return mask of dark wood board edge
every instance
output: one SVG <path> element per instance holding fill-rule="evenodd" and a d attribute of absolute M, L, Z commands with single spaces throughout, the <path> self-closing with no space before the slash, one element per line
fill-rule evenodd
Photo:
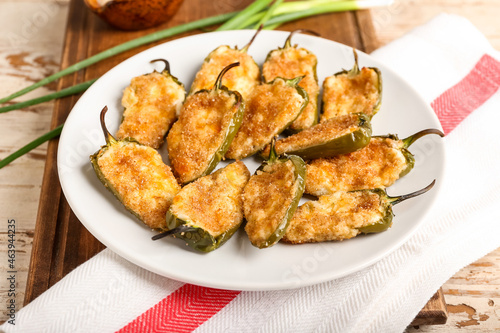
<path fill-rule="evenodd" d="M 27 304 L 53 285 L 73 269 L 93 256 L 104 248 L 83 226 L 72 212 L 62 193 L 58 177 L 56 160 L 58 141 L 54 140 L 49 143 L 40 199 L 24 304 Z M 63 68 L 73 63 L 112 46 L 107 38 L 95 38 L 97 34 L 103 33 L 116 37 L 117 33 L 113 31 L 86 10 L 80 0 L 71 0 L 61 64 Z M 321 21 L 327 25 L 323 29 L 336 32 L 337 36 L 322 36 L 349 45 L 369 53 L 377 48 L 378 44 L 369 11 L 364 11 L 333 14 L 328 15 L 330 19 Z M 63 78 L 58 83 L 58 90 L 98 76 L 116 64 L 136 53 L 153 45 L 148 45 L 106 60 L 99 64 Z M 412 325 L 440 323 L 447 318 L 442 291 L 440 290 L 421 311 Z M 56 101 L 51 127 L 55 128 L 65 120 L 69 111 L 76 102 L 79 96 L 73 96 Z M 288 31 L 306 27 L 315 28 L 318 18 L 309 18 L 296 22 L 289 23 L 279 28 Z M 195 6 L 190 9 L 194 17 L 205 17 L 214 14 L 213 9 L 201 6 Z M 139 35 L 141 32 L 128 34 L 112 39 L 112 43 L 117 44 Z M 187 21 L 186 17 L 179 15 L 168 24 L 176 25 Z M 226 11 L 238 9 L 246 5 L 239 1 L 237 6 L 229 7 Z M 436 302 L 435 299 L 443 299 L 443 302 Z"/>
<path fill-rule="evenodd" d="M 435 325 L 439 325 L 446 324 L 448 317 L 448 313 L 443 292 L 441 287 L 431 298 L 424 307 L 414 319 L 410 326 Z"/>

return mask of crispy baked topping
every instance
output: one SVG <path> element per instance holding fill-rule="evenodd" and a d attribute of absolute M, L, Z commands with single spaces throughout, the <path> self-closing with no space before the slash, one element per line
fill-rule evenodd
<path fill-rule="evenodd" d="M 333 194 L 322 196 L 316 201 L 310 201 L 299 207 L 293 217 L 286 233 L 282 240 L 286 242 L 295 244 L 349 239 L 356 236 L 360 233 L 359 228 L 375 224 L 384 217 L 385 207 L 381 202 L 381 197 L 377 194 L 370 191 L 356 191 L 354 192 L 337 192 Z"/>
<path fill-rule="evenodd" d="M 257 172 L 250 179 L 244 190 L 244 212 L 247 222 L 245 229 L 252 244 L 257 245 L 265 242 L 276 230 L 283 220 L 298 190 L 298 183 L 294 178 L 295 167 L 291 160 L 284 163 L 276 163 L 264 166 L 263 170 Z"/>
<path fill-rule="evenodd" d="M 237 161 L 217 171 L 210 175 L 200 178 L 184 187 L 175 197 L 169 211 L 178 218 L 185 221 L 188 225 L 202 228 L 214 237 L 216 237 L 241 224 L 243 217 L 243 200 L 242 195 L 244 187 L 250 178 L 250 174 L 243 162 Z"/>
<path fill-rule="evenodd" d="M 318 196 L 330 194 L 336 191 L 347 191 L 365 189 L 383 188 L 391 185 L 398 179 L 400 174 L 406 167 L 406 159 L 401 150 L 403 146 L 402 141 L 388 138 L 377 138 L 373 137 L 367 146 L 357 151 L 347 154 L 324 159 L 324 158 L 313 160 L 307 164 L 306 193 Z"/>
<path fill-rule="evenodd" d="M 174 171 L 182 183 L 186 183 L 202 176 L 209 166 L 211 161 L 220 148 L 227 136 L 227 130 L 231 124 L 234 116 L 238 109 L 235 95 L 226 92 L 222 90 L 212 90 L 198 93 L 188 96 L 182 108 L 179 119 L 172 127 L 167 138 L 168 144 L 169 157 Z"/>
<path fill-rule="evenodd" d="M 265 81 L 269 82 L 278 77 L 289 79 L 305 75 L 299 84 L 309 94 L 309 102 L 301 114 L 291 125 L 291 130 L 302 130 L 311 126 L 317 122 L 317 106 L 319 91 L 319 87 L 316 76 L 316 71 L 317 59 L 315 55 L 303 48 L 288 47 L 290 48 L 282 48 L 272 51 L 264 63 L 262 72 Z"/>
<path fill-rule="evenodd" d="M 290 136 L 276 141 L 275 148 L 278 155 L 282 155 L 284 153 L 288 153 L 301 150 L 309 147 L 318 146 L 324 143 L 353 132 L 359 129 L 359 116 L 355 114 L 351 114 L 333 118 Z M 270 145 L 267 145 L 261 154 L 268 157 L 270 149 Z"/>
<path fill-rule="evenodd" d="M 161 229 L 166 226 L 165 215 L 175 195 L 180 191 L 180 187 L 168 166 L 164 164 L 159 154 L 152 148 L 134 143 L 118 142 L 108 146 L 105 151 L 98 156 L 97 162 L 102 174 L 112 187 L 113 192 L 118 195 L 125 207 L 139 217 L 145 224 L 154 229 Z"/>
<path fill-rule="evenodd" d="M 219 74 L 225 67 L 235 62 L 239 62 L 240 66 L 233 69 L 224 75 L 222 84 L 230 90 L 237 91 L 241 94 L 245 101 L 252 91 L 260 83 L 260 71 L 259 67 L 255 62 L 252 57 L 245 52 L 231 48 L 228 46 L 220 46 L 209 54 L 207 58 L 203 63 L 201 68 L 198 72 L 191 87 L 190 94 L 203 89 L 211 89 Z"/>
<path fill-rule="evenodd" d="M 274 83 L 259 85 L 253 92 L 245 104 L 245 111 L 242 124 L 226 155 L 227 158 L 240 159 L 251 155 L 264 148 L 264 146 L 270 142 L 272 138 L 282 132 L 299 115 L 306 100 L 300 95 L 294 86 L 290 86 L 283 79 L 279 78 L 272 82 Z"/>
<path fill-rule="evenodd" d="M 136 77 L 131 80 L 131 84 L 124 91 L 122 103 L 125 109 L 123 116 L 123 120 L 116 135 L 119 140 L 129 137 L 133 138 L 143 144 L 156 148 L 160 146 L 167 132 L 177 117 L 177 113 L 181 106 L 184 100 L 185 92 L 184 87 L 178 83 L 171 77 L 154 71 L 153 73 Z"/>
<path fill-rule="evenodd" d="M 379 100 L 379 81 L 377 72 L 373 69 L 364 67 L 358 75 L 351 77 L 347 74 L 334 75 L 326 78 L 323 85 L 323 112 L 321 118 L 321 122 L 336 116 L 352 113 L 366 113 L 369 117 L 373 115 L 374 108 Z"/>

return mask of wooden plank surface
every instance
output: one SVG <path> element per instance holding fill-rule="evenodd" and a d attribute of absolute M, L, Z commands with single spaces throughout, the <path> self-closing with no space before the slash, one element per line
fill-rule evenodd
<path fill-rule="evenodd" d="M 58 67 L 69 0 L 0 0 L 0 93 L 4 96 L 54 72 Z M 462 269 L 444 285 L 443 289 L 450 312 L 448 324 L 429 327 L 421 326 L 416 330 L 411 327 L 410 332 L 443 332 L 458 331 L 491 332 L 500 330 L 500 248 Z M 45 144 L 0 171 L 0 219 L 5 222 L 9 218 L 15 218 L 17 222 L 18 239 L 17 244 L 19 250 L 17 254 L 18 275 L 16 296 L 18 309 L 22 306 L 30 253 L 47 144 Z M 466 2 L 455 0 L 416 0 L 410 1 L 396 0 L 392 6 L 372 11 L 377 34 L 384 45 L 443 11 L 464 15 L 473 22 L 496 48 L 500 50 L 500 41 L 498 17 L 500 9 L 496 0 Z M 40 105 L 1 115 L 0 128 L 0 158 L 4 157 L 21 145 L 48 131 L 53 103 L 44 103 Z M 56 86 L 51 85 L 17 99 L 19 101 L 42 95 L 54 90 Z M 0 251 L 6 257 L 6 224 L 2 223 L 0 231 Z M 0 282 L 0 300 L 3 305 L 7 299 L 6 282 Z M 232 10 L 231 4 L 224 1 L 217 4 L 224 11 Z M 6 319 L 5 309 L 1 308 L 0 323 Z M 4 268 L 3 261 L 0 267 Z"/>

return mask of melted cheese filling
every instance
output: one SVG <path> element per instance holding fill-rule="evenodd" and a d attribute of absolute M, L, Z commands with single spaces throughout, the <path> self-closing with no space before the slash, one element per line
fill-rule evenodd
<path fill-rule="evenodd" d="M 348 115 L 336 117 L 293 135 L 276 141 L 275 148 L 278 155 L 296 151 L 310 147 L 318 146 L 335 139 L 353 132 L 359 129 L 359 117 L 353 113 L 352 115 Z M 269 156 L 270 144 L 263 151 L 263 156 Z"/>
<path fill-rule="evenodd" d="M 211 89 L 213 86 L 220 72 L 227 66 L 238 61 L 240 66 L 233 68 L 226 73 L 222 80 L 222 84 L 230 90 L 238 91 L 242 95 L 243 99 L 247 98 L 255 87 L 260 83 L 260 69 L 251 56 L 246 53 L 239 50 L 233 49 L 228 46 L 220 46 L 209 54 L 208 60 L 203 63 L 201 68 L 198 72 L 191 87 L 190 94 L 203 89 Z"/>
<path fill-rule="evenodd" d="M 226 157 L 234 159 L 241 159 L 257 152 L 270 142 L 272 138 L 280 133 L 298 116 L 305 101 L 295 88 L 287 85 L 283 79 L 276 79 L 273 84 L 264 84 L 257 87 L 245 104 L 245 111 L 242 124 L 227 153 Z"/>
<path fill-rule="evenodd" d="M 131 143 L 119 142 L 111 145 L 104 153 L 98 157 L 97 163 L 103 175 L 119 196 L 125 207 L 135 213 L 145 224 L 154 229 L 161 229 L 166 227 L 165 215 L 175 195 L 180 191 L 180 187 L 168 166 L 164 164 L 159 154 L 152 148 Z"/>
<path fill-rule="evenodd" d="M 122 100 L 122 104 L 125 109 L 123 116 L 124 118 L 116 135 L 119 140 L 130 137 L 135 139 L 142 144 L 157 148 L 161 145 L 166 134 L 177 117 L 177 112 L 180 108 L 184 100 L 185 92 L 184 87 L 175 82 L 172 77 L 166 76 L 157 72 L 133 78 L 129 87 L 125 88 Z"/>
<path fill-rule="evenodd" d="M 226 138 L 229 127 L 232 123 L 233 118 L 238 109 L 235 105 L 236 101 L 235 95 L 220 90 L 202 92 L 189 96 L 181 109 L 181 113 L 179 119 L 172 127 L 167 138 L 169 157 L 173 168 L 182 183 L 186 183 L 199 177 L 205 172 L 214 156 L 218 151 Z"/>
<path fill-rule="evenodd" d="M 324 90 L 323 95 L 323 113 L 321 117 L 321 121 L 337 116 L 352 113 L 364 113 L 372 117 L 374 108 L 379 98 L 379 84 L 377 72 L 374 70 L 366 67 L 361 69 L 360 75 L 350 78 L 347 74 L 343 74 L 326 78 L 323 86 Z"/>
<path fill-rule="evenodd" d="M 388 187 L 394 183 L 399 177 L 400 173 L 406 168 L 406 159 L 401 150 L 403 144 L 401 140 L 394 140 L 387 138 L 372 138 L 369 144 L 365 147 L 357 151 L 347 154 L 324 159 L 324 158 L 313 160 L 307 164 L 306 193 L 318 196 L 332 193 L 336 191 L 347 191 Z"/>
<path fill-rule="evenodd" d="M 259 244 L 265 242 L 276 230 L 283 220 L 297 192 L 298 184 L 295 180 L 294 173 L 295 168 L 291 160 L 284 163 L 275 163 L 271 165 L 266 165 L 262 171 L 258 171 L 250 179 L 244 190 L 244 212 L 247 222 L 245 230 L 250 240 L 253 244 Z"/>
<path fill-rule="evenodd" d="M 367 191 L 359 191 L 355 192 L 337 192 L 331 195 L 321 196 L 318 201 L 310 201 L 299 207 L 293 217 L 289 227 L 282 241 L 298 244 L 302 243 L 317 242 L 348 239 L 356 236 L 360 233 L 359 228 L 375 224 L 383 218 L 385 214 L 384 207 L 381 203 L 381 199 L 379 195 L 375 193 Z"/>
<path fill-rule="evenodd" d="M 214 237 L 216 237 L 240 225 L 243 219 L 243 199 L 242 197 L 243 189 L 250 177 L 250 173 L 244 164 L 240 161 L 228 165 L 228 166 L 219 170 L 208 176 L 203 177 L 187 185 L 176 195 L 170 208 L 170 212 L 177 217 L 185 221 L 190 225 L 202 228 Z"/>
<path fill-rule="evenodd" d="M 305 75 L 299 84 L 308 94 L 309 98 L 309 102 L 301 114 L 291 125 L 291 129 L 296 130 L 303 130 L 315 124 L 317 120 L 317 107 L 318 97 L 320 89 L 316 77 L 316 71 L 317 59 L 315 55 L 302 48 L 298 48 L 290 47 L 291 48 L 280 49 L 272 51 L 263 66 L 262 72 L 265 81 L 269 82 L 278 77 L 289 79 Z"/>

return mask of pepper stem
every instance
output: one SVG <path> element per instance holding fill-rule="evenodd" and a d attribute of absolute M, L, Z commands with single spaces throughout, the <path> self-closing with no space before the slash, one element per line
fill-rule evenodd
<path fill-rule="evenodd" d="M 105 115 L 108 109 L 108 107 L 106 106 L 101 110 L 100 117 L 100 122 L 103 133 L 105 137 L 105 138 L 107 144 L 118 142 L 117 141 L 109 132 L 106 126 L 105 121 Z"/>
<path fill-rule="evenodd" d="M 351 77 L 358 75 L 360 72 L 358 61 L 358 56 L 357 52 L 353 47 L 354 61 L 355 61 L 353 66 L 351 70 L 348 72 L 348 76 Z"/>
<path fill-rule="evenodd" d="M 217 90 L 221 89 L 222 85 L 222 79 L 226 72 L 230 70 L 231 68 L 239 66 L 241 64 L 238 62 L 236 62 L 229 65 L 222 69 L 222 70 L 219 74 L 214 85 L 214 89 Z"/>
<path fill-rule="evenodd" d="M 412 145 L 415 141 L 424 136 L 430 134 L 436 134 L 442 137 L 446 136 L 445 135 L 444 133 L 437 129 L 426 129 L 421 131 L 420 131 L 402 140 L 404 148 L 407 148 Z"/>
<path fill-rule="evenodd" d="M 299 84 L 300 82 L 306 75 L 301 75 L 303 76 L 299 76 L 292 79 L 286 80 L 287 84 L 290 86 L 295 86 Z"/>
<path fill-rule="evenodd" d="M 251 39 L 241 50 L 241 52 L 245 52 L 246 53 L 256 38 L 259 33 L 260 33 L 263 28 L 264 25 L 262 23 L 258 28 L 256 32 Z"/>
<path fill-rule="evenodd" d="M 292 47 L 291 42 L 292 37 L 297 33 L 308 33 L 316 36 L 320 36 L 320 34 L 314 31 L 307 29 L 298 29 L 291 32 L 286 40 L 283 48 L 287 48 Z"/>
<path fill-rule="evenodd" d="M 193 228 L 185 225 L 181 225 L 173 229 L 163 232 L 152 237 L 152 240 L 157 240 L 174 234 L 188 231 Z"/>
<path fill-rule="evenodd" d="M 165 59 L 161 59 L 161 58 L 159 59 L 155 59 L 150 61 L 150 63 L 158 62 L 162 62 L 166 65 L 165 66 L 162 72 L 168 71 L 166 72 L 170 73 L 170 67 L 169 62 Z"/>
<path fill-rule="evenodd" d="M 431 189 L 435 184 L 436 180 L 433 180 L 429 185 L 422 189 L 408 194 L 396 197 L 392 197 L 388 196 L 389 202 L 393 205 L 397 204 L 410 198 L 412 198 L 420 195 L 425 193 Z"/>
<path fill-rule="evenodd" d="M 270 151 L 268 159 L 268 162 L 272 164 L 273 163 L 277 160 L 278 155 L 275 148 L 276 137 L 273 137 L 270 144 Z"/>

